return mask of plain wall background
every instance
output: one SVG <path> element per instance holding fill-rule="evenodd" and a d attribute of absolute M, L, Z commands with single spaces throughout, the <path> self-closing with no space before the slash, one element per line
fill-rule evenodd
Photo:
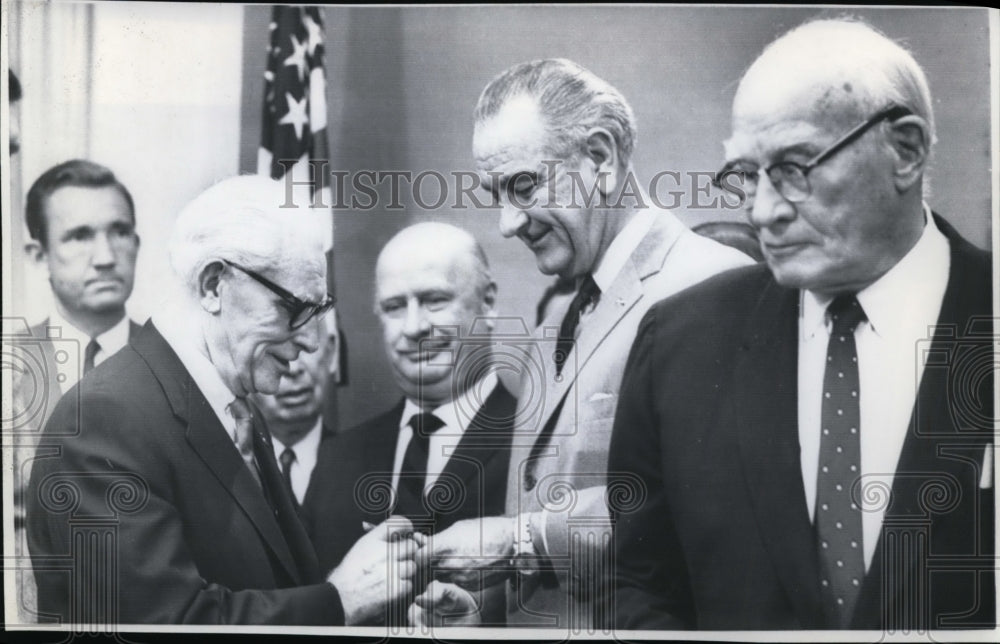
<path fill-rule="evenodd" d="M 687 7 L 483 7 L 325 7 L 324 16 L 332 168 L 339 170 L 399 170 L 448 172 L 474 169 L 471 152 L 472 110 L 481 90 L 492 77 L 510 65 L 535 58 L 567 56 L 614 84 L 632 104 L 638 120 L 639 140 L 634 159 L 639 179 L 645 184 L 659 170 L 713 172 L 721 166 L 723 141 L 729 134 L 729 109 L 739 76 L 769 41 L 793 26 L 818 15 L 841 15 L 845 11 L 801 8 Z M 986 10 L 885 9 L 852 11 L 891 37 L 903 39 L 928 74 L 934 100 L 940 141 L 930 175 L 933 188 L 931 204 L 976 244 L 987 247 L 990 233 L 989 37 Z M 372 302 L 374 260 L 383 243 L 403 225 L 429 219 L 443 220 L 469 229 L 484 245 L 498 283 L 500 312 L 533 321 L 535 303 L 550 280 L 536 271 L 532 254 L 518 241 L 499 236 L 496 211 L 454 210 L 447 206 L 428 213 L 404 198 L 405 211 L 336 211 L 334 250 L 336 294 L 350 349 L 350 385 L 338 389 L 342 428 L 349 427 L 395 403 L 398 394 L 385 359 Z M 262 81 L 270 6 L 245 7 L 241 170 L 254 171 L 259 140 Z M 689 226 L 708 219 L 734 218 L 733 212 L 680 209 L 675 211 Z"/>

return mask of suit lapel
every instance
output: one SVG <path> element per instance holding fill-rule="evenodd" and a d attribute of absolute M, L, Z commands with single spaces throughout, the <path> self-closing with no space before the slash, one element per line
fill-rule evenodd
<path fill-rule="evenodd" d="M 543 416 L 537 427 L 548 427 L 552 416 L 566 397 L 576 395 L 574 386 L 578 377 L 602 343 L 644 295 L 643 281 L 661 270 L 669 252 L 685 229 L 677 219 L 668 213 L 657 213 L 656 219 L 629 258 L 606 292 L 602 292 L 597 306 L 580 324 L 577 341 L 565 364 L 561 377 L 556 377 L 554 361 L 543 351 L 541 357 L 546 376 Z M 568 301 L 565 306 L 549 315 L 540 327 L 544 337 L 546 327 L 558 329 L 569 305 Z M 578 406 L 572 400 L 562 405 L 565 409 L 560 413 L 574 413 Z M 519 422 L 518 427 L 528 426 Z"/>
<path fill-rule="evenodd" d="M 318 563 L 315 552 L 298 515 L 298 509 L 284 481 L 274 456 L 274 449 L 269 432 L 258 409 L 254 408 L 255 446 L 257 460 L 270 502 L 281 530 L 296 566 L 289 570 L 296 585 L 301 584 L 304 580 L 310 583 L 317 582 Z M 281 561 L 288 568 L 287 562 Z"/>
<path fill-rule="evenodd" d="M 808 514 L 801 474 L 797 414 L 798 291 L 779 288 L 767 274 L 767 285 L 747 324 L 747 334 L 733 375 L 732 400 L 737 427 L 737 440 L 748 492 L 756 515 L 759 530 L 780 582 L 804 627 L 821 627 L 823 615 L 818 583 L 819 573 L 814 532 Z"/>
<path fill-rule="evenodd" d="M 896 610 L 883 611 L 883 606 L 908 607 L 921 600 L 912 596 L 918 589 L 913 581 L 928 578 L 928 572 L 917 567 L 931 555 L 929 533 L 922 541 L 928 550 L 907 550 L 900 545 L 906 536 L 915 544 L 921 542 L 916 533 L 926 528 L 936 505 L 942 512 L 954 512 L 959 503 L 971 503 L 979 490 L 961 487 L 961 481 L 968 479 L 970 465 L 978 472 L 990 434 L 988 427 L 977 427 L 974 421 L 957 426 L 953 401 L 969 395 L 969 382 L 956 382 L 956 371 L 947 368 L 969 358 L 960 352 L 973 348 L 968 338 L 977 334 L 976 329 L 969 328 L 969 320 L 979 315 L 985 323 L 979 348 L 988 350 L 992 338 L 989 265 L 985 262 L 977 269 L 970 257 L 970 249 L 949 224 L 935 216 L 936 224 L 948 238 L 951 249 L 949 278 L 930 348 L 917 347 L 917 351 L 927 355 L 928 366 L 924 371 L 898 462 L 879 540 L 860 594 L 852 625 L 856 628 L 899 628 L 898 624 L 884 623 L 884 619 L 907 618 Z M 976 511 L 974 503 L 968 519 L 971 531 Z M 955 506 L 945 510 L 949 499 L 955 499 Z M 931 356 L 947 357 L 945 365 Z M 990 410 L 984 417 L 993 418 Z"/>
<path fill-rule="evenodd" d="M 469 483 L 476 475 L 480 473 L 489 461 L 500 454 L 507 446 L 506 437 L 497 436 L 497 420 L 510 418 L 515 413 L 516 401 L 499 381 L 463 434 L 461 439 L 447 459 L 442 476 L 454 476 L 464 483 Z"/>
<path fill-rule="evenodd" d="M 175 415 L 186 423 L 186 439 L 196 453 L 251 521 L 263 539 L 293 579 L 298 579 L 298 571 L 288 546 L 268 502 L 233 444 L 232 439 L 219 420 L 181 361 L 152 324 L 148 322 L 141 333 L 132 339 L 132 346 L 144 359 L 159 381 Z"/>
<path fill-rule="evenodd" d="M 401 418 L 406 401 L 402 398 L 394 408 L 384 416 L 384 421 L 365 436 L 363 455 L 362 478 L 358 480 L 358 485 L 364 485 L 365 489 L 355 489 L 353 493 L 357 499 L 382 499 L 382 491 L 391 489 L 393 472 Z M 365 518 L 372 523 L 378 524 L 385 520 L 394 510 L 394 506 L 387 506 L 383 512 L 377 513 L 373 511 L 382 504 L 365 501 L 356 503 Z"/>

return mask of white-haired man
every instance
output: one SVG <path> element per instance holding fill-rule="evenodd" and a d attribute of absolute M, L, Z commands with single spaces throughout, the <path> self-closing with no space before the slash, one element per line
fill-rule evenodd
<path fill-rule="evenodd" d="M 130 346 L 99 366 L 79 386 L 80 407 L 61 401 L 46 428 L 42 446 L 56 446 L 53 458 L 39 458 L 32 474 L 28 511 L 29 544 L 39 587 L 39 609 L 64 623 L 341 624 L 362 621 L 399 593 L 409 593 L 413 546 L 405 519 L 369 532 L 331 573 L 322 572 L 277 467 L 267 430 L 245 398 L 254 392 L 273 393 L 299 353 L 318 349 L 318 328 L 312 319 L 333 305 L 325 289 L 325 263 L 318 236 L 302 214 L 280 208 L 284 197 L 282 185 L 264 177 L 246 176 L 224 180 L 198 196 L 178 216 L 169 251 L 182 293 L 156 314 Z"/>
<path fill-rule="evenodd" d="M 718 277 L 657 305 L 644 318 L 629 360 L 611 443 L 610 468 L 638 475 L 647 496 L 637 509 L 619 514 L 615 529 L 616 609 L 618 628 L 779 629 L 855 628 L 901 630 L 993 626 L 995 618 L 992 452 L 993 394 L 990 256 L 964 240 L 923 202 L 924 174 L 934 137 L 931 97 L 924 74 L 909 52 L 865 24 L 843 19 L 807 23 L 773 42 L 745 73 L 736 93 L 723 185 L 743 186 L 748 218 L 758 231 L 766 264 Z"/>
<path fill-rule="evenodd" d="M 500 233 L 518 238 L 533 252 L 539 272 L 576 281 L 574 298 L 553 309 L 539 327 L 534 363 L 542 368 L 523 371 L 507 486 L 506 515 L 462 522 L 437 535 L 430 547 L 438 574 L 461 580 L 466 571 L 474 581 L 482 570 L 511 570 L 506 561 L 513 558 L 518 572 L 510 577 L 507 589 L 507 625 L 589 629 L 594 621 L 593 609 L 611 527 L 605 502 L 608 444 L 626 356 L 641 316 L 654 302 L 727 269 L 750 264 L 748 256 L 691 232 L 670 212 L 657 207 L 637 184 L 632 159 L 637 134 L 632 108 L 616 88 L 571 60 L 549 59 L 518 64 L 501 73 L 485 87 L 476 106 L 473 148 L 482 186 L 493 192 L 500 207 Z"/>

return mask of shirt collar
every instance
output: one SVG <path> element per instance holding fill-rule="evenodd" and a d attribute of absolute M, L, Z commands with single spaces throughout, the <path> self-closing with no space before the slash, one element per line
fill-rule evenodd
<path fill-rule="evenodd" d="M 858 292 L 857 297 L 874 332 L 881 336 L 907 325 L 913 320 L 927 319 L 936 320 L 941 298 L 931 296 L 939 290 L 942 295 L 946 286 L 950 256 L 948 241 L 935 224 L 928 207 L 924 204 L 925 227 L 918 241 L 908 253 L 878 280 Z M 812 338 L 826 323 L 826 308 L 834 298 L 803 290 L 801 300 L 801 328 L 805 338 Z M 914 297 L 914 285 L 921 285 L 919 297 Z M 929 307 L 937 307 L 932 312 Z"/>
<path fill-rule="evenodd" d="M 636 214 L 614 238 L 599 262 L 597 267 L 592 273 L 592 277 L 602 293 L 606 293 L 611 287 L 619 273 L 654 223 L 656 214 L 653 210 L 643 209 Z"/>
<path fill-rule="evenodd" d="M 309 464 L 305 461 L 315 461 L 322 432 L 322 416 L 320 416 L 311 430 L 297 442 L 292 445 L 284 445 L 273 433 L 272 436 L 274 449 L 276 458 L 280 458 L 280 454 L 287 448 L 291 448 L 296 455 L 296 461 L 305 466 Z"/>
<path fill-rule="evenodd" d="M 159 311 L 153 315 L 154 325 L 175 352 L 224 427 L 232 431 L 235 426 L 227 407 L 236 398 L 222 379 L 214 365 L 201 351 L 191 337 L 191 324 L 185 323 L 182 316 L 173 316 L 164 311 Z"/>
<path fill-rule="evenodd" d="M 130 328 L 130 318 L 126 315 L 112 327 L 95 338 L 102 352 L 106 355 L 112 355 L 122 348 L 128 343 Z M 68 321 L 56 310 L 49 315 L 49 326 L 57 327 L 62 329 L 62 338 L 79 341 L 82 352 L 90 341 L 91 337 Z"/>
<path fill-rule="evenodd" d="M 462 435 L 486 399 L 497 385 L 498 379 L 495 372 L 490 372 L 460 396 L 430 411 L 434 415 L 444 423 L 444 427 L 435 434 L 443 435 Z M 405 402 L 403 412 L 400 419 L 400 428 L 409 429 L 409 423 L 412 417 L 423 412 L 419 405 L 407 398 Z"/>

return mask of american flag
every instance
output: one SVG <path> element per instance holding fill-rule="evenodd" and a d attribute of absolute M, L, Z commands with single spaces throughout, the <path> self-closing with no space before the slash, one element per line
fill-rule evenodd
<path fill-rule="evenodd" d="M 324 66 L 323 24 L 319 7 L 275 6 L 272 11 L 264 96 L 262 138 L 258 158 L 258 172 L 281 180 L 289 171 L 296 182 L 316 180 L 309 192 L 327 190 L 326 194 L 310 203 L 329 205 L 329 147 L 327 136 L 326 80 Z M 329 221 L 327 251 L 332 247 L 332 214 L 324 210 Z"/>
<path fill-rule="evenodd" d="M 326 80 L 324 66 L 323 23 L 319 7 L 274 6 L 272 11 L 265 83 L 261 145 L 258 156 L 258 172 L 281 180 L 288 172 L 299 187 L 315 179 L 307 194 L 299 192 L 305 188 L 296 187 L 295 203 L 331 205 L 332 201 L 329 184 L 329 147 L 327 136 Z M 323 236 L 327 259 L 329 291 L 333 293 L 333 215 L 328 207 L 315 207 L 306 212 L 295 211 L 298 215 L 315 217 Z M 338 336 L 337 358 L 331 362 L 330 373 L 336 383 L 347 385 L 347 346 L 336 313 L 332 312 L 328 320 L 332 333 Z"/>

